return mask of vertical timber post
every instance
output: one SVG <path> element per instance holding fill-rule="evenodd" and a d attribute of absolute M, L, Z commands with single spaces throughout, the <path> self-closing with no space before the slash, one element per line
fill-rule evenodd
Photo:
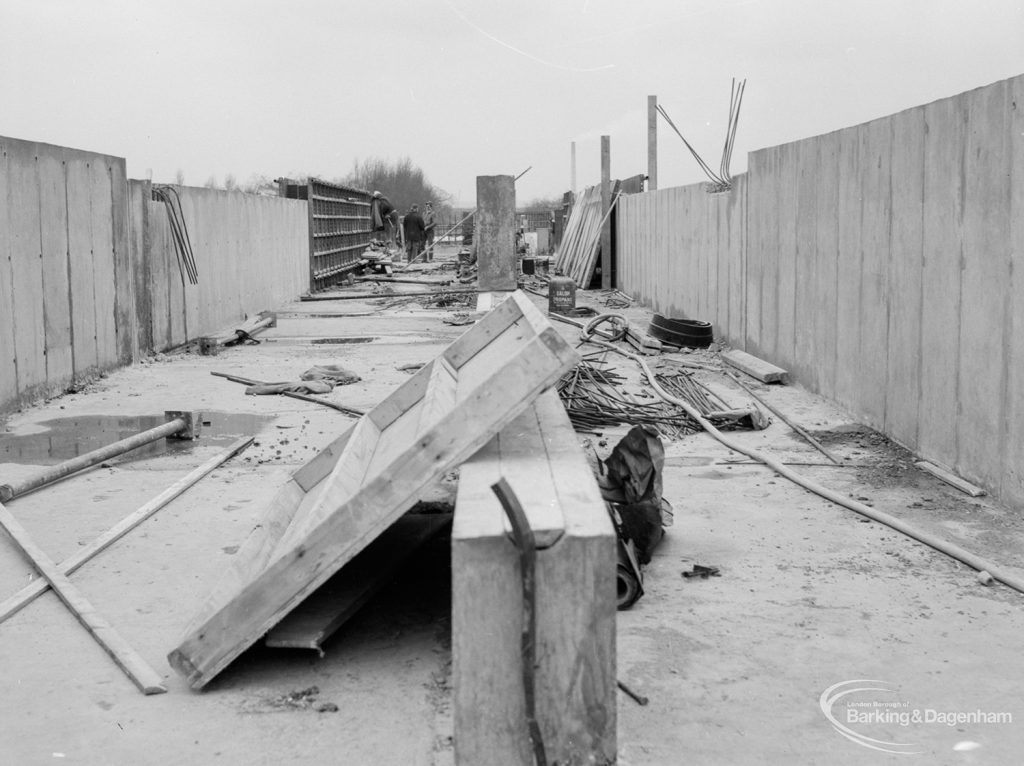
<path fill-rule="evenodd" d="M 657 95 L 648 95 L 648 104 L 647 142 L 648 150 L 648 182 L 647 191 L 653 191 L 657 189 Z"/>
<path fill-rule="evenodd" d="M 577 187 L 576 186 L 576 142 L 571 142 L 570 173 L 570 189 L 575 199 Z"/>
<path fill-rule="evenodd" d="M 479 288 L 484 291 L 514 291 L 517 285 L 517 268 L 515 246 L 515 198 L 514 179 L 512 175 L 477 176 L 477 211 L 475 217 L 475 232 L 477 252 Z"/>
<path fill-rule="evenodd" d="M 601 287 L 606 290 L 612 288 L 612 278 L 611 251 L 612 247 L 611 228 L 611 218 L 609 214 L 610 201 L 610 136 L 604 134 L 601 138 L 601 210 L 604 221 L 601 232 Z M 581 288 L 586 289 L 587 285 L 580 285 Z"/>

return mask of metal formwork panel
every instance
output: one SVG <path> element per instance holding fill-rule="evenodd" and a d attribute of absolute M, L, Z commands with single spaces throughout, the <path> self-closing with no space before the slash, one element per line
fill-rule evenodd
<path fill-rule="evenodd" d="M 367 191 L 333 184 L 312 177 L 308 183 L 308 196 L 310 247 L 310 290 L 314 291 L 328 286 L 357 265 L 372 236 L 372 225 L 370 209 L 371 194 Z"/>

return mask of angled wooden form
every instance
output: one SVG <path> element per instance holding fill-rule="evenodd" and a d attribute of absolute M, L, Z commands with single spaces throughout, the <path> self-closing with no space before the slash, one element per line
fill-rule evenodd
<path fill-rule="evenodd" d="M 455 757 L 459 765 L 520 766 L 534 763 L 527 731 L 520 635 L 523 610 L 518 552 L 510 536 L 510 526 L 490 486 L 504 476 L 526 511 L 538 548 L 536 570 L 536 710 L 549 763 L 613 763 L 616 756 L 616 672 L 615 667 L 616 545 L 613 527 L 595 479 L 556 393 L 549 390 L 461 467 L 452 537 L 453 604 L 452 617 Z"/>
<path fill-rule="evenodd" d="M 455 341 L 439 356 L 358 421 L 350 432 L 336 441 L 309 472 L 308 480 L 317 485 L 315 472 L 335 462 L 330 473 L 311 494 L 297 473 L 269 508 L 264 533 L 245 546 L 249 566 L 240 565 L 229 571 L 190 627 L 184 640 L 167 658 L 195 690 L 203 687 L 247 647 L 254 643 L 407 511 L 428 484 L 470 457 L 578 361 L 578 356 L 523 293 L 516 292 Z"/>

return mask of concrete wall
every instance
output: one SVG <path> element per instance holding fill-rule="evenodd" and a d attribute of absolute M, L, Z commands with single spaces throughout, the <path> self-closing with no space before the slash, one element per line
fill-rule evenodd
<path fill-rule="evenodd" d="M 309 269 L 309 243 L 307 201 L 188 187 L 176 187 L 199 277 L 196 286 L 181 277 L 165 204 L 152 199 L 151 183 L 134 180 L 130 182 L 130 215 L 135 286 L 135 310 L 140 350 L 164 350 L 217 331 L 264 310 L 273 309 L 308 289 Z"/>
<path fill-rule="evenodd" d="M 178 188 L 199 274 L 199 284 L 182 286 L 163 203 L 152 201 L 148 182 L 127 181 L 125 159 L 48 145 L 0 137 L 0 413 L 66 389 L 109 369 L 131 363 L 142 352 L 166 349 L 218 330 L 297 296 L 308 287 L 309 253 L 307 202 L 192 188 Z"/>
<path fill-rule="evenodd" d="M 65 389 L 74 382 L 85 380 L 99 372 L 131 361 L 131 290 L 127 239 L 125 159 L 0 137 L 0 411 Z"/>
<path fill-rule="evenodd" d="M 926 458 L 947 466 L 1012 503 L 1024 503 L 1024 92 L 1024 76 L 1018 77 L 841 131 L 751 153 L 746 180 L 724 199 L 691 187 L 659 191 L 620 200 L 619 287 L 672 314 L 714 321 L 718 337 L 791 370 L 800 383 L 845 405 L 863 420 Z M 720 232 L 723 222 L 733 230 L 727 238 Z"/>

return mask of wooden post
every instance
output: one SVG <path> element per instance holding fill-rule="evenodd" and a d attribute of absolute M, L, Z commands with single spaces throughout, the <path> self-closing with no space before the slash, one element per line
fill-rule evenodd
<path fill-rule="evenodd" d="M 515 246 L 515 198 L 514 179 L 511 175 L 477 176 L 477 212 L 475 217 L 479 288 L 484 291 L 511 291 L 517 288 L 517 270 Z"/>
<path fill-rule="evenodd" d="M 533 763 L 527 717 L 526 682 L 521 637 L 525 618 L 519 554 L 501 507 L 489 487 L 504 477 L 520 500 L 536 542 L 534 707 L 548 762 L 564 764 L 601 764 L 614 762 L 617 738 L 615 621 L 616 609 L 616 537 L 595 479 L 557 394 L 549 390 L 461 467 L 452 538 L 452 663 L 455 763 L 459 766 L 520 766 Z"/>
<path fill-rule="evenodd" d="M 606 290 L 612 288 L 612 264 L 611 251 L 612 247 L 611 228 L 611 216 L 608 215 L 611 201 L 610 174 L 610 136 L 604 134 L 601 138 L 601 211 L 604 218 L 601 233 L 601 287 Z M 579 285 L 585 289 L 587 285 Z"/>
<path fill-rule="evenodd" d="M 571 156 L 570 179 L 570 188 L 575 198 L 577 189 L 576 182 L 576 143 L 571 141 Z"/>
<path fill-rule="evenodd" d="M 657 95 L 648 95 L 648 114 L 647 133 L 648 155 L 648 182 L 647 191 L 657 190 Z"/>

